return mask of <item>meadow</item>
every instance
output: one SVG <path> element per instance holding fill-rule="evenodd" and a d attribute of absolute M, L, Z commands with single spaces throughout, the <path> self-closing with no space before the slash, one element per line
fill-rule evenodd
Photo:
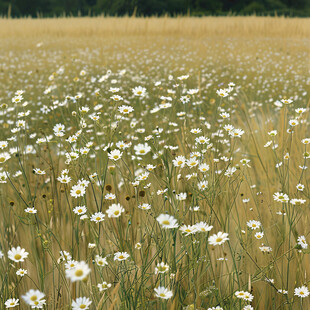
<path fill-rule="evenodd" d="M 163 309 L 211 310 L 230 309 L 309 309 L 310 255 L 309 249 L 310 191 L 309 69 L 310 19 L 252 17 L 161 18 L 113 17 L 40 19 L 0 19 L 0 303 L 0 309 Z"/>

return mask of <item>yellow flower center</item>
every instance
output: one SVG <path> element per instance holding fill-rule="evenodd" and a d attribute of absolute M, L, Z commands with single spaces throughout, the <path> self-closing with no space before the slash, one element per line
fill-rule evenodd
<path fill-rule="evenodd" d="M 83 270 L 79 269 L 75 271 L 75 275 L 78 277 L 81 277 L 83 274 Z"/>
<path fill-rule="evenodd" d="M 37 296 L 36 295 L 32 295 L 34 296 L 31 296 L 30 300 L 32 301 L 36 301 L 37 300 Z"/>
<path fill-rule="evenodd" d="M 219 236 L 216 240 L 217 243 L 218 241 L 218 243 L 222 241 L 223 239 L 220 237 Z"/>
<path fill-rule="evenodd" d="M 17 254 L 13 257 L 17 260 L 19 260 L 23 257 L 19 254 Z"/>
<path fill-rule="evenodd" d="M 167 225 L 171 224 L 170 223 L 168 220 L 164 220 L 162 223 L 162 224 Z"/>

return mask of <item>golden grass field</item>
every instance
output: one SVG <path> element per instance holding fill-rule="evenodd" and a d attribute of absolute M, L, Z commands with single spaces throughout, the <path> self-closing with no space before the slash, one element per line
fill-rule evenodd
<path fill-rule="evenodd" d="M 310 145 L 309 112 L 309 65 L 310 19 L 258 17 L 252 17 L 159 18 L 113 17 L 37 19 L 0 19 L 0 201 L 1 205 L 0 230 L 0 308 L 92 309 L 309 309 L 309 215 L 310 183 L 309 172 Z M 23 277 L 15 273 L 21 269 L 28 271 Z M 219 236 L 219 232 L 227 233 L 228 240 Z M 161 220 L 159 216 L 167 214 L 173 217 Z M 29 255 L 15 249 L 20 245 Z M 60 251 L 66 251 L 66 257 L 61 257 Z"/>
<path fill-rule="evenodd" d="M 299 38 L 307 39 L 310 35 L 309 24 L 309 19 L 277 17 L 279 18 L 248 16 L 250 17 L 205 17 L 201 18 L 185 17 L 170 18 L 166 17 L 159 18 L 153 17 L 146 18 L 126 17 L 122 18 L 112 17 L 81 18 L 33 19 L 1 19 L 0 24 L 0 34 L 1 38 L 5 38 L 17 36 L 28 37 L 44 37 L 48 36 L 61 38 L 62 37 L 94 37 L 98 38 L 122 35 L 127 36 L 144 35 L 149 36 L 153 35 L 166 37 L 169 36 L 194 37 L 195 39 L 202 38 L 206 36 L 215 37 L 262 37 Z"/>

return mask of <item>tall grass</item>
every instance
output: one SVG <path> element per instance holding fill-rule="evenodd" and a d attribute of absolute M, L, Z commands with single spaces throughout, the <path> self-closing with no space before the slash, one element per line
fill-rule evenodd
<path fill-rule="evenodd" d="M 85 296 L 91 301 L 90 309 L 207 309 L 218 306 L 224 309 L 295 309 L 308 309 L 310 299 L 298 297 L 295 289 L 309 285 L 309 172 L 306 168 L 309 158 L 309 114 L 308 76 L 305 61 L 308 50 L 308 19 L 238 17 L 224 18 L 101 18 L 0 20 L 1 55 L 0 86 L 0 141 L 5 141 L 0 152 L 0 198 L 1 202 L 0 249 L 4 255 L 0 261 L 1 308 L 8 298 L 20 298 L 20 310 L 29 307 L 20 297 L 33 288 L 45 293 L 45 309 L 70 309 L 73 300 Z M 86 261 L 91 271 L 84 280 L 73 282 L 65 259 L 60 259 L 60 251 L 67 251 L 74 261 Z M 30 253 L 23 263 L 9 259 L 8 251 L 18 245 Z M 161 214 L 172 215 L 178 226 L 170 229 L 157 220 Z M 85 194 L 75 198 L 70 192 L 79 181 L 88 183 Z M 119 204 L 124 208 L 113 218 L 106 212 L 114 204 Z M 228 233 L 228 240 L 211 242 L 211 236 L 220 232 Z M 157 297 L 155 290 L 160 286 L 167 288 L 168 299 Z M 287 194 L 290 198 L 279 203 L 273 196 L 277 192 Z M 105 219 L 97 223 L 90 219 L 97 212 L 105 213 Z M 197 231 L 199 221 L 213 227 L 210 231 Z M 84 217 L 73 212 L 76 206 L 86 206 Z M 128 114 L 122 114 L 119 109 L 124 104 L 135 109 Z M 114 259 L 117 252 L 125 252 L 130 256 L 123 260 Z M 161 262 L 168 265 L 164 273 L 154 272 Z M 64 124 L 63 136 L 53 129 L 56 124 Z M 59 176 L 68 174 L 71 179 L 68 183 L 59 182 Z M 15 274 L 20 267 L 28 270 L 24 278 Z M 144 154 L 136 148 L 140 143 L 149 145 Z M 16 102 L 16 91 L 23 89 L 21 102 Z M 96 255 L 106 258 L 107 264 L 99 265 Z M 109 284 L 103 292 L 96 286 L 105 281 Z M 112 152 L 118 149 L 122 154 L 120 158 L 112 158 Z M 177 156 L 186 157 L 184 164 L 178 164 Z M 140 94 L 132 90 L 138 86 L 145 87 Z M 111 97 L 116 94 L 124 98 L 118 102 Z M 150 210 L 138 208 L 143 204 L 150 204 Z M 35 208 L 35 215 L 24 211 L 28 208 Z M 201 164 L 208 165 L 205 172 L 198 169 Z M 246 301 L 239 291 L 250 294 Z M 190 163 L 195 157 L 198 165 L 191 167 Z M 111 86 L 120 88 L 115 94 L 111 90 Z M 224 88 L 224 97 L 216 92 Z M 226 124 L 243 131 L 233 131 Z M 204 136 L 205 142 L 197 141 Z M 114 194 L 111 200 L 105 197 Z"/>
<path fill-rule="evenodd" d="M 202 38 L 207 36 L 232 37 L 251 36 L 291 38 L 309 38 L 309 19 L 277 17 L 257 17 L 253 16 L 245 17 L 239 17 L 204 17 L 200 18 L 186 17 L 178 17 L 174 18 L 164 17 L 152 17 L 146 18 L 130 17 L 118 18 L 114 17 L 78 18 L 60 18 L 32 19 L 28 18 L 20 19 L 0 19 L 0 36 L 5 38 L 17 36 L 30 37 L 48 36 L 55 37 L 100 37 L 143 35 L 151 36 L 152 35 L 174 36 Z"/>

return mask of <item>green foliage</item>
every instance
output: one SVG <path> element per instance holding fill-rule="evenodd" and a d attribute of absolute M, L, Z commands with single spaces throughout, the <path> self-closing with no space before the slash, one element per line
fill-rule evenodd
<path fill-rule="evenodd" d="M 193 16 L 218 15 L 227 15 L 232 13 L 235 15 L 247 15 L 251 14 L 268 15 L 310 16 L 310 0 L 262 0 L 258 1 L 248 0 L 241 0 L 237 1 L 229 0 L 62 0 L 0 0 L 0 14 L 5 17 L 11 9 L 11 17 L 31 16 L 36 18 L 38 15 L 46 17 L 53 16 L 72 15 L 76 16 L 80 14 L 84 16 L 91 15 L 98 15 L 102 14 L 116 16 L 130 15 L 135 14 L 139 16 L 143 16 L 162 15 L 167 14 L 173 16 L 176 14 L 186 15 L 189 11 Z"/>
<path fill-rule="evenodd" d="M 260 13 L 264 12 L 265 8 L 263 4 L 259 2 L 253 1 L 255 2 L 252 2 L 243 9 L 243 13 L 248 14 L 250 14 L 254 12 L 255 13 Z"/>

